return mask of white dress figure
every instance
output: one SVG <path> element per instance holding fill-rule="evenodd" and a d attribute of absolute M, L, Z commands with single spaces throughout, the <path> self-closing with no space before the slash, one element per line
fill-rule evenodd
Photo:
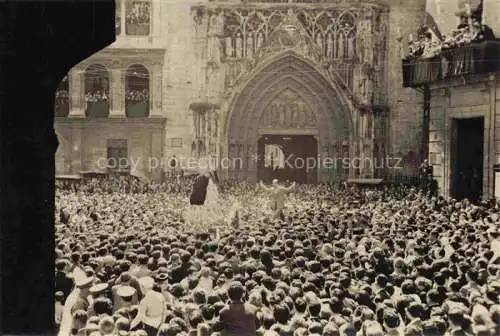
<path fill-rule="evenodd" d="M 198 178 L 200 183 L 195 182 L 190 200 L 191 205 L 186 210 L 185 217 L 189 230 L 195 232 L 208 232 L 220 223 L 222 216 L 219 194 L 216 183 L 214 181 L 214 175 L 203 170 Z M 208 182 L 204 191 L 203 178 L 205 182 L 208 177 Z"/>
<path fill-rule="evenodd" d="M 211 174 L 207 188 L 207 191 L 205 205 L 210 208 L 214 209 L 219 207 L 220 206 L 219 199 L 219 192 L 216 184 L 215 184 L 213 175 Z"/>

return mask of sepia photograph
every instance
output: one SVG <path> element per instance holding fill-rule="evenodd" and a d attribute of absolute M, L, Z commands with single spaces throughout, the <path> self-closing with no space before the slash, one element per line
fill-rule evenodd
<path fill-rule="evenodd" d="M 0 55 L 5 57 L 0 76 L 7 79 L 0 89 L 2 137 L 0 163 L 3 178 L 0 288 L 2 308 L 1 335 L 30 334 L 68 336 L 500 336 L 500 0 L 63 0 L 15 1 L 0 2 Z"/>

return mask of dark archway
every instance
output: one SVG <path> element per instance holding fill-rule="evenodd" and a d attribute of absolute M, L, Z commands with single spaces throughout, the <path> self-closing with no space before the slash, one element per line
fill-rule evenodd
<path fill-rule="evenodd" d="M 127 69 L 125 81 L 125 99 L 126 117 L 145 117 L 149 116 L 149 106 L 150 104 L 149 95 L 150 97 L 149 72 L 143 65 L 137 64 L 131 66 Z"/>
<path fill-rule="evenodd" d="M 53 299 L 54 271 L 54 200 L 56 136 L 54 132 L 54 114 L 55 92 L 61 80 L 73 66 L 114 41 L 114 16 L 115 8 L 113 0 L 96 0 L 92 1 L 18 1 L 0 2 L 0 73 L 3 80 L 0 85 L 0 123 L 2 130 L 0 174 L 2 178 L 1 227 L 1 267 L 0 288 L 2 308 L 0 324 L 2 334 L 54 334 L 54 306 Z"/>

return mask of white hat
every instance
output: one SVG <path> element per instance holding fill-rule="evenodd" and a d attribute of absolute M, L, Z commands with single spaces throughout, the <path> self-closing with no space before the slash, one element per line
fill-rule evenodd
<path fill-rule="evenodd" d="M 120 286 L 117 291 L 117 295 L 121 297 L 132 297 L 135 293 L 136 292 L 135 288 L 134 288 L 130 286 Z"/>
<path fill-rule="evenodd" d="M 75 280 L 75 285 L 77 288 L 81 288 L 90 287 L 93 281 L 93 279 L 94 278 L 85 276 L 86 277 L 76 277 Z"/>

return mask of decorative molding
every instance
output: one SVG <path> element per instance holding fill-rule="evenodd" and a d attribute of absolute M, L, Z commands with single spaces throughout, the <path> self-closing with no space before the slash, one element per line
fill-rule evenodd
<path fill-rule="evenodd" d="M 259 127 L 264 128 L 312 128 L 317 127 L 317 121 L 315 115 L 310 109 L 306 102 L 304 102 L 296 92 L 290 89 L 286 89 L 279 94 L 266 108 L 262 114 Z"/>
<path fill-rule="evenodd" d="M 169 146 L 172 148 L 182 148 L 183 146 L 183 138 L 181 137 L 171 137 L 173 138 L 169 138 Z"/>

